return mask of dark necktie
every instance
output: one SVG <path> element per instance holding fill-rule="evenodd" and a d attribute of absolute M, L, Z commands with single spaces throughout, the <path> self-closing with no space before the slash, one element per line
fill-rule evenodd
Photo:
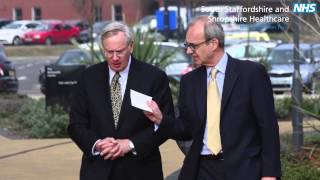
<path fill-rule="evenodd" d="M 120 76 L 119 72 L 116 72 L 112 79 L 111 84 L 111 96 L 112 108 L 114 120 L 114 124 L 116 128 L 118 124 L 121 107 L 122 101 L 121 91 L 121 87 L 119 81 Z"/>

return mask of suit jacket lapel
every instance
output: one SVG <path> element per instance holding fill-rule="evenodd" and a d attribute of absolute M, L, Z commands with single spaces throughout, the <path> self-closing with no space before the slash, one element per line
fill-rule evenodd
<path fill-rule="evenodd" d="M 235 83 L 238 77 L 238 75 L 236 71 L 236 63 L 234 59 L 230 56 L 228 54 L 228 60 L 225 77 L 223 90 L 221 106 L 221 114 L 223 114 L 225 108 L 231 93 L 233 89 Z"/>
<path fill-rule="evenodd" d="M 195 77 L 196 81 L 193 81 L 197 83 L 195 84 L 194 85 L 194 86 L 196 90 L 195 96 L 194 96 L 196 99 L 196 106 L 198 111 L 198 115 L 201 122 L 200 124 L 199 122 L 200 128 L 203 121 L 204 123 L 206 118 L 207 98 L 207 74 L 206 67 L 204 66 L 201 67 L 199 67 L 199 73 L 196 74 L 197 77 Z"/>
<path fill-rule="evenodd" d="M 118 125 L 117 129 L 120 129 L 121 126 L 125 120 L 127 114 L 131 114 L 127 111 L 129 111 L 131 105 L 130 94 L 130 89 L 134 89 L 133 87 L 137 80 L 138 82 L 139 78 L 138 75 L 139 73 L 138 66 L 136 66 L 136 60 L 131 55 L 131 62 L 129 70 L 127 82 L 124 97 L 122 103 L 119 119 Z"/>
<path fill-rule="evenodd" d="M 109 76 L 109 69 L 107 64 L 106 62 L 101 65 L 99 72 L 98 70 L 95 78 L 96 78 L 95 88 L 96 92 L 95 96 L 97 96 L 96 101 L 97 99 L 97 107 L 101 107 L 102 111 L 99 111 L 101 114 L 103 121 L 104 126 L 111 127 L 113 127 L 113 128 L 110 129 L 114 129 L 114 122 L 113 117 L 111 101 L 110 93 Z"/>

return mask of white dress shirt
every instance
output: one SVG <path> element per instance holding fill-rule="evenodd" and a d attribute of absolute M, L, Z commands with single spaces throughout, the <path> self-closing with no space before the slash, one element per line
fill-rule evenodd
<path fill-rule="evenodd" d="M 121 93 L 122 99 L 123 100 L 126 88 L 127 81 L 130 67 L 131 61 L 131 55 L 129 58 L 128 64 L 124 70 L 120 72 L 119 71 L 120 76 L 119 81 L 121 89 Z M 109 85 L 111 85 L 111 82 L 113 77 L 116 72 L 113 70 L 108 66 L 109 70 Z"/>
<path fill-rule="evenodd" d="M 207 86 L 208 86 L 210 78 L 211 75 L 210 75 L 212 68 L 216 68 L 218 70 L 217 74 L 215 78 L 217 82 L 218 87 L 220 96 L 220 98 L 222 98 L 223 88 L 225 76 L 226 68 L 227 67 L 228 57 L 226 53 L 225 52 L 223 56 L 215 67 L 207 67 Z M 208 128 L 207 121 L 206 119 L 206 124 L 203 141 L 204 144 L 201 151 L 201 155 L 205 155 L 212 154 L 212 153 L 208 147 L 207 144 Z"/>
<path fill-rule="evenodd" d="M 128 64 L 124 70 L 120 72 L 119 71 L 120 76 L 119 81 L 121 90 L 121 94 L 122 100 L 123 100 L 126 88 L 127 81 L 130 67 L 131 63 L 131 55 L 129 58 Z M 111 83 L 112 79 L 116 72 L 113 70 L 108 66 L 109 70 L 109 85 L 111 85 Z M 94 144 L 92 147 L 92 155 L 98 155 L 101 153 L 95 150 L 95 146 L 100 140 L 99 138 Z"/>

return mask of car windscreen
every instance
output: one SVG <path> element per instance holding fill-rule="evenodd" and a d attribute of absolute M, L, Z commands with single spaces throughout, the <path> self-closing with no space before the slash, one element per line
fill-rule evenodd
<path fill-rule="evenodd" d="M 79 51 L 80 52 L 76 51 L 72 52 L 73 51 L 69 52 L 65 52 L 60 58 L 57 63 L 57 65 L 65 66 L 80 65 L 84 65 L 89 64 L 90 60 L 89 56 L 83 52 Z"/>
<path fill-rule="evenodd" d="M 50 29 L 52 27 L 48 24 L 42 24 L 38 25 L 35 29 L 35 30 L 42 31 L 46 31 Z"/>
<path fill-rule="evenodd" d="M 2 28 L 5 29 L 19 29 L 22 25 L 23 24 L 15 23 L 11 23 L 6 25 Z"/>
<path fill-rule="evenodd" d="M 270 64 L 289 64 L 293 63 L 293 50 L 289 50 L 289 49 L 287 50 L 273 50 L 270 54 L 267 60 Z M 307 50 L 300 50 L 300 59 L 299 63 L 306 63 L 311 60 Z"/>

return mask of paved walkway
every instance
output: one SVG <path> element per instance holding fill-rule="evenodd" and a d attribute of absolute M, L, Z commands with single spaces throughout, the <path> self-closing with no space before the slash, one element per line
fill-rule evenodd
<path fill-rule="evenodd" d="M 46 139 L 42 140 L 26 139 L 24 140 L 10 139 L 0 136 L 0 142 L 1 146 L 0 151 L 0 180 L 55 180 L 59 179 L 68 180 L 75 180 L 79 179 L 79 170 L 81 153 L 74 143 L 72 143 L 70 139 Z M 169 140 L 160 147 L 163 160 L 163 168 L 165 177 L 172 173 L 180 167 L 183 159 L 183 154 L 182 154 L 174 141 Z"/>
<path fill-rule="evenodd" d="M 10 139 L 0 135 L 0 142 L 1 146 L 0 151 L 0 180 L 55 180 L 59 179 L 68 180 L 75 180 L 79 179 L 79 170 L 81 153 L 74 143 L 72 143 L 70 139 Z M 160 147 L 162 157 L 164 174 L 167 180 L 174 180 L 181 165 L 184 157 L 174 141 L 169 140 Z M 292 132 L 291 123 L 290 121 L 279 121 L 280 133 Z"/>

